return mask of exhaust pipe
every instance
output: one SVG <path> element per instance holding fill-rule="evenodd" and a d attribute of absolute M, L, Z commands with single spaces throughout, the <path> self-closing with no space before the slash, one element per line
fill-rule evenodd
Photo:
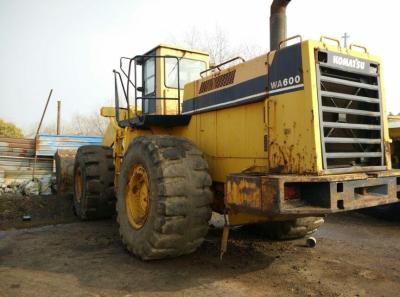
<path fill-rule="evenodd" d="M 288 4 L 289 4 L 291 0 L 273 0 L 271 5 L 270 24 L 270 51 L 279 49 L 279 43 L 287 38 L 286 8 Z"/>

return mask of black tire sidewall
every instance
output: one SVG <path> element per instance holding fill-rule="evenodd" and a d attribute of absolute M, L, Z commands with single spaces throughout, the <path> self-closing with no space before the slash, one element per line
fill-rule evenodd
<path fill-rule="evenodd" d="M 145 244 L 153 231 L 154 227 L 154 222 L 157 216 L 158 190 L 157 184 L 156 169 L 158 167 L 152 165 L 151 157 L 149 152 L 146 148 L 146 143 L 135 142 L 128 150 L 127 154 L 125 155 L 121 171 L 119 182 L 117 205 L 118 221 L 124 235 L 124 238 L 133 249 L 135 253 L 140 254 L 143 244 Z M 138 229 L 133 228 L 129 222 L 126 209 L 125 196 L 126 186 L 129 176 L 128 176 L 133 166 L 139 164 L 143 166 L 147 172 L 150 184 L 150 206 L 147 218 L 142 228 Z"/>
<path fill-rule="evenodd" d="M 79 147 L 75 158 L 73 184 L 73 202 L 75 214 L 82 220 L 94 220 L 108 218 L 112 217 L 115 212 L 114 178 L 114 166 L 112 158 L 112 151 L 111 147 L 92 145 Z M 82 191 L 79 203 L 76 198 L 76 174 L 79 167 L 81 174 Z"/>

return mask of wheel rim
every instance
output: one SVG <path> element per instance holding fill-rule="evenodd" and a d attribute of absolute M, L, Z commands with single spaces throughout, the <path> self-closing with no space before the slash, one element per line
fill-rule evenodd
<path fill-rule="evenodd" d="M 147 219 L 148 214 L 150 206 L 150 185 L 147 173 L 145 168 L 141 165 L 134 165 L 128 177 L 128 182 L 125 189 L 125 199 L 126 209 L 128 220 L 131 226 L 135 229 L 139 229 L 143 227 Z"/>
<path fill-rule="evenodd" d="M 74 185 L 75 189 L 75 198 L 78 203 L 80 203 L 82 195 L 82 188 L 83 190 L 82 181 L 82 172 L 79 166 L 76 170 L 75 177 L 75 181 Z"/>

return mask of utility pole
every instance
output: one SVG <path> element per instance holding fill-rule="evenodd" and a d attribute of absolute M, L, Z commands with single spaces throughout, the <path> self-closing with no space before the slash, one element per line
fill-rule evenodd
<path fill-rule="evenodd" d="M 60 125 L 61 117 L 61 102 L 59 99 L 57 102 L 57 127 L 56 125 L 57 131 L 57 135 L 60 135 L 60 131 L 61 129 Z"/>
<path fill-rule="evenodd" d="M 45 107 L 42 114 L 35 136 L 35 149 L 34 162 L 32 176 L 32 180 L 34 179 L 35 175 L 37 159 L 37 151 L 38 137 L 40 130 L 45 114 L 46 113 L 49 102 L 52 95 L 53 89 L 51 89 L 46 102 Z"/>
<path fill-rule="evenodd" d="M 344 42 L 344 47 L 347 48 L 349 37 L 350 39 L 350 34 L 349 36 L 347 32 L 345 32 L 343 36 L 342 37 L 342 38 Z"/>

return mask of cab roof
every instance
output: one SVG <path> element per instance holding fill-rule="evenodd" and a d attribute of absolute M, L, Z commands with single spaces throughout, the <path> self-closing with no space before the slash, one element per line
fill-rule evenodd
<path fill-rule="evenodd" d="M 184 51 L 192 53 L 199 54 L 207 56 L 209 56 L 209 52 L 208 54 L 207 52 L 195 49 L 191 49 L 183 47 L 173 45 L 165 44 L 159 44 L 159 45 L 146 52 L 144 55 L 147 55 L 156 50 L 160 48 L 176 49 L 177 50 Z"/>

